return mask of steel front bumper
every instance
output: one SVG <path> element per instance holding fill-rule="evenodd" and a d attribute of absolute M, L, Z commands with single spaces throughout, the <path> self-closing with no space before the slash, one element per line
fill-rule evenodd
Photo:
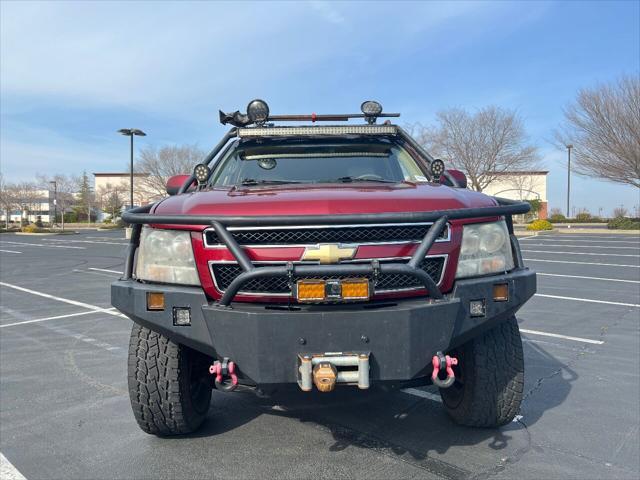
<path fill-rule="evenodd" d="M 240 370 L 241 377 L 260 385 L 297 382 L 297 358 L 299 354 L 322 354 L 330 352 L 370 353 L 370 377 L 372 381 L 403 381 L 428 376 L 431 357 L 439 350 L 445 351 L 463 343 L 509 318 L 536 292 L 536 273 L 523 267 L 508 274 L 457 281 L 453 293 L 440 300 L 416 299 L 394 302 L 343 305 L 303 306 L 295 310 L 261 304 L 234 304 L 232 309 L 209 302 L 200 288 L 145 284 L 130 280 L 120 280 L 112 284 L 112 304 L 136 322 L 162 333 L 177 342 L 185 344 L 217 358 L 227 357 L 234 361 Z M 163 292 L 165 296 L 165 311 L 148 311 L 146 307 L 146 292 Z M 191 307 L 191 326 L 173 326 L 173 307 Z M 493 301 L 493 285 L 501 283 L 509 284 L 509 301 Z M 484 300 L 486 312 L 483 317 L 471 317 L 468 304 L 474 300 Z"/>

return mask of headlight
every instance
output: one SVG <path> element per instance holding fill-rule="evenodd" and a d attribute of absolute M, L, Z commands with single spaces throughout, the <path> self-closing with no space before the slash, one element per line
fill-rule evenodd
<path fill-rule="evenodd" d="M 464 225 L 463 230 L 462 244 L 455 278 L 462 278 L 501 272 L 511 270 L 514 266 L 509 235 L 504 221 L 491 223 Z"/>
<path fill-rule="evenodd" d="M 156 229 L 146 227 L 142 230 L 137 260 L 136 275 L 138 279 L 156 282 L 176 284 L 195 285 L 200 285 L 199 278 L 192 249 L 190 232 Z"/>

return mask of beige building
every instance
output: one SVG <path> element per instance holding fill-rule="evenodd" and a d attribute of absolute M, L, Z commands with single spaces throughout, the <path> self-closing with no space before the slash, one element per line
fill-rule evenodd
<path fill-rule="evenodd" d="M 515 171 L 511 172 L 503 172 L 494 174 L 498 178 L 484 189 L 483 193 L 494 196 L 517 200 L 540 200 L 541 206 L 537 216 L 542 219 L 546 219 L 548 214 L 547 181 L 548 171 Z"/>
<path fill-rule="evenodd" d="M 99 205 L 103 204 L 103 199 L 110 195 L 115 193 L 125 207 L 128 207 L 130 202 L 130 173 L 101 173 L 93 173 L 95 179 L 94 190 L 97 201 Z M 148 192 L 146 185 L 147 173 L 134 173 L 134 206 L 141 206 L 150 203 L 154 200 Z"/>

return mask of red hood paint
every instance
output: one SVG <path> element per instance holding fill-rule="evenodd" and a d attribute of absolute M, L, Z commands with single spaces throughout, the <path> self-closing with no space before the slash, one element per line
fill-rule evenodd
<path fill-rule="evenodd" d="M 272 215 L 332 215 L 369 213 L 426 211 L 490 206 L 497 205 L 492 198 L 481 193 L 463 189 L 457 189 L 438 184 L 419 184 L 407 183 L 388 185 L 369 184 L 321 185 L 296 185 L 219 189 L 185 194 L 167 198 L 156 207 L 154 214 L 221 215 L 238 215 L 249 216 Z"/>

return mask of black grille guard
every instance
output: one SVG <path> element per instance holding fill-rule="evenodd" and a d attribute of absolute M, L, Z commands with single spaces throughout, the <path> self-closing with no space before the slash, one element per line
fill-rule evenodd
<path fill-rule="evenodd" d="M 261 216 L 157 215 L 149 213 L 153 205 L 135 208 L 123 213 L 122 220 L 134 227 L 128 248 L 124 274 L 124 279 L 132 279 L 135 255 L 139 244 L 142 224 L 171 225 L 204 225 L 213 227 L 218 237 L 236 259 L 243 272 L 234 279 L 226 289 L 219 302 L 220 306 L 229 306 L 243 285 L 249 280 L 265 277 L 283 277 L 325 275 L 361 275 L 366 276 L 381 273 L 409 275 L 417 279 L 425 288 L 432 299 L 444 298 L 432 277 L 419 267 L 420 261 L 426 256 L 436 240 L 450 220 L 504 216 L 509 230 L 516 266 L 522 267 L 522 258 L 513 232 L 512 215 L 528 213 L 531 207 L 529 203 L 496 197 L 492 197 L 498 202 L 498 206 L 480 207 L 422 212 L 405 212 L 368 214 L 293 216 Z M 281 226 L 326 224 L 409 223 L 433 222 L 415 252 L 406 264 L 383 264 L 374 259 L 368 264 L 308 265 L 295 265 L 291 263 L 285 266 L 269 267 L 256 267 L 226 227 L 235 226 Z"/>

